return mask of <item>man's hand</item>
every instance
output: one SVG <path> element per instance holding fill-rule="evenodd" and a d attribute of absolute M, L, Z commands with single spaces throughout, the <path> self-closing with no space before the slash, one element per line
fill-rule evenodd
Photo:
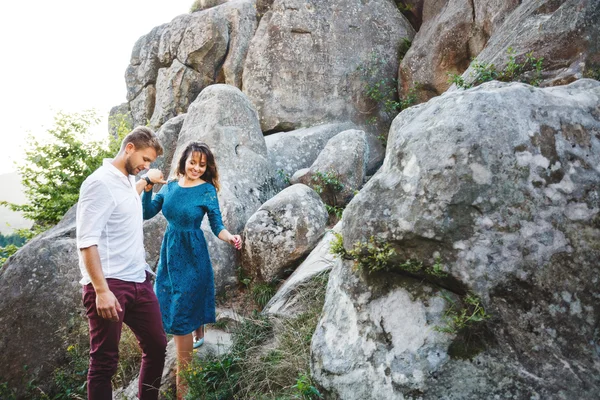
<path fill-rule="evenodd" d="M 117 299 L 112 292 L 109 290 L 105 292 L 96 293 L 96 308 L 99 316 L 105 319 L 115 322 L 119 320 L 118 312 L 122 312 L 122 309 Z"/>

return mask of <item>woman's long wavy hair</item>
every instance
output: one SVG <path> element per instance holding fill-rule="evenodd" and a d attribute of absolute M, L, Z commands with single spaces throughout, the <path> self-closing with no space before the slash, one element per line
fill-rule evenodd
<path fill-rule="evenodd" d="M 219 175 L 214 156 L 207 144 L 199 142 L 192 142 L 186 147 L 179 160 L 177 167 L 176 173 L 178 177 L 185 176 L 185 172 L 186 162 L 190 155 L 197 153 L 201 156 L 203 154 L 206 159 L 207 167 L 205 173 L 200 178 L 207 182 L 211 183 L 218 192 L 220 190 Z"/>

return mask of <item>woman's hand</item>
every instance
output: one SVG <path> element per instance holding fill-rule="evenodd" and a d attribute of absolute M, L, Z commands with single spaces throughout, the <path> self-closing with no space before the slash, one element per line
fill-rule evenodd
<path fill-rule="evenodd" d="M 230 235 L 230 237 L 228 241 L 231 244 L 238 250 L 240 250 L 242 246 L 242 242 L 241 237 L 240 235 Z"/>
<path fill-rule="evenodd" d="M 160 184 L 165 184 L 167 183 L 164 179 L 162 171 L 158 169 L 150 169 L 146 174 L 153 184 L 162 183 Z"/>

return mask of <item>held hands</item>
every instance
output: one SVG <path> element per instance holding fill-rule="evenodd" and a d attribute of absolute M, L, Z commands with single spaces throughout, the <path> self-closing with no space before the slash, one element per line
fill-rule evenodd
<path fill-rule="evenodd" d="M 118 312 L 122 312 L 122 309 L 117 299 L 111 291 L 109 291 L 98 293 L 96 293 L 96 308 L 99 316 L 105 319 L 115 322 L 119 320 Z"/>
<path fill-rule="evenodd" d="M 145 186 L 144 190 L 146 191 L 150 191 L 151 190 L 153 185 L 158 183 L 165 184 L 168 182 L 164 179 L 163 172 L 158 169 L 151 169 L 141 178 L 150 182 Z"/>

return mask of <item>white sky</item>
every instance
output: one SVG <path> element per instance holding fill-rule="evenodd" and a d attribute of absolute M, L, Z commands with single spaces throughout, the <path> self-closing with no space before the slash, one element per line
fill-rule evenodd
<path fill-rule="evenodd" d="M 61 110 L 72 112 L 95 108 L 102 117 L 108 116 L 109 109 L 126 101 L 126 91 L 124 73 L 128 65 L 133 46 L 137 39 L 158 25 L 169 22 L 178 15 L 188 12 L 194 0 L 106 0 L 98 1 L 76 0 L 30 0 L 26 1 L 1 1 L 0 9 L 0 174 L 15 171 L 14 161 L 22 155 L 22 148 L 28 131 L 35 135 L 45 132 L 44 126 L 50 126 L 55 112 Z M 106 117 L 97 131 L 107 133 Z"/>

